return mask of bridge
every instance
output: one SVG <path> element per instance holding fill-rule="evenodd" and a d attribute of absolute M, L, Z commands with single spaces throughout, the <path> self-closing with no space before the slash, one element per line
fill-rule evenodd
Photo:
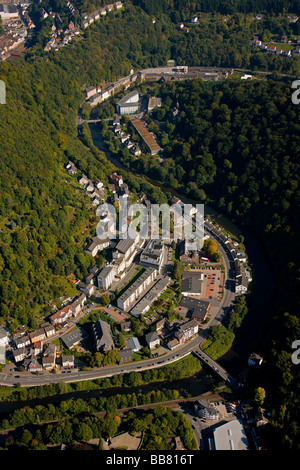
<path fill-rule="evenodd" d="M 222 367 L 208 355 L 203 351 L 200 348 L 200 351 L 193 351 L 193 354 L 198 358 L 206 365 L 210 367 L 211 369 L 231 386 L 235 384 L 235 379 Z"/>

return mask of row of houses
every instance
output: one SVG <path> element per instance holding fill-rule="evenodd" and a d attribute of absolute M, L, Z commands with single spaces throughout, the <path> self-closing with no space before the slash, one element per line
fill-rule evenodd
<path fill-rule="evenodd" d="M 261 40 L 255 39 L 251 41 L 250 42 L 250 46 L 254 46 L 266 52 L 280 55 L 288 57 L 290 57 L 292 56 L 292 52 L 291 50 L 287 50 L 277 49 L 278 48 L 274 45 L 267 45 L 263 44 Z"/>
<path fill-rule="evenodd" d="M 134 83 L 139 79 L 141 82 L 145 80 L 145 74 L 141 72 L 134 73 L 133 69 L 131 69 L 129 75 L 125 77 L 122 77 L 113 83 L 109 85 L 102 90 L 97 92 L 97 87 L 94 87 L 89 93 L 89 98 L 87 98 L 87 103 L 91 106 L 95 106 L 98 104 L 103 102 L 108 99 L 112 97 L 119 92 L 127 89 Z"/>
<path fill-rule="evenodd" d="M 26 371 L 34 372 L 38 372 L 44 370 L 50 370 L 54 369 L 59 365 L 65 368 L 74 368 L 74 355 L 60 355 L 59 361 L 57 361 L 57 355 L 56 346 L 52 343 L 48 343 L 43 349 L 43 345 L 39 348 L 27 348 L 15 350 L 13 352 L 14 359 L 18 366 L 23 366 Z M 40 359 L 36 356 L 42 355 Z"/>
<path fill-rule="evenodd" d="M 76 296 L 71 303 L 68 304 L 63 307 L 50 316 L 49 319 L 52 325 L 55 326 L 61 325 L 65 322 L 72 317 L 76 318 L 83 308 L 87 300 L 87 294 L 82 292 L 82 293 Z"/>
<path fill-rule="evenodd" d="M 248 262 L 246 254 L 238 248 L 239 244 L 235 241 L 232 241 L 230 237 L 224 235 L 220 228 L 215 227 L 209 220 L 205 220 L 206 224 L 210 229 L 226 246 L 231 255 L 234 262 L 235 270 L 235 293 L 239 295 L 247 294 L 249 282 L 252 282 L 251 270 L 248 268 L 247 263 Z"/>
<path fill-rule="evenodd" d="M 130 135 L 124 132 L 122 129 L 118 118 L 115 118 L 112 125 L 115 136 L 120 140 L 120 143 L 128 149 L 132 155 L 138 156 L 142 154 L 141 150 L 138 145 L 133 143 L 130 139 Z"/>
<path fill-rule="evenodd" d="M 103 16 L 104 16 L 108 13 L 114 10 L 118 10 L 122 9 L 123 5 L 124 4 L 120 1 L 114 2 L 116 3 L 106 5 L 106 6 L 95 11 L 90 15 L 85 14 L 83 15 L 82 28 L 84 28 L 85 29 Z"/>
<path fill-rule="evenodd" d="M 81 186 L 85 189 L 87 194 L 90 198 L 91 202 L 94 206 L 99 206 L 101 200 L 102 202 L 105 198 L 105 194 L 103 186 L 104 186 L 102 181 L 98 180 L 94 181 L 94 182 L 88 178 L 85 174 L 83 174 L 79 177 L 78 181 Z M 69 168 L 68 171 L 75 171 L 73 170 Z"/>

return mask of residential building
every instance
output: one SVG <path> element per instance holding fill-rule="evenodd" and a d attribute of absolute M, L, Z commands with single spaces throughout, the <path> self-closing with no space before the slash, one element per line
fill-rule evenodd
<path fill-rule="evenodd" d="M 176 338 L 174 337 L 168 341 L 167 345 L 170 350 L 173 350 L 179 347 L 181 344 L 179 340 Z"/>
<path fill-rule="evenodd" d="M 31 341 L 27 333 L 22 334 L 16 333 L 18 334 L 13 335 L 13 340 L 17 349 L 22 349 L 30 345 L 31 343 Z"/>
<path fill-rule="evenodd" d="M 189 250 L 188 247 L 186 240 L 182 240 L 179 245 L 179 257 L 180 261 L 184 264 L 199 265 L 200 261 L 199 252 L 196 250 Z"/>
<path fill-rule="evenodd" d="M 251 353 L 248 359 L 248 365 L 251 366 L 261 365 L 263 361 L 263 358 L 259 355 L 255 353 Z"/>
<path fill-rule="evenodd" d="M 194 319 L 186 322 L 180 325 L 177 329 L 174 335 L 177 340 L 182 344 L 194 336 L 198 333 L 198 322 Z"/>
<path fill-rule="evenodd" d="M 123 332 L 126 331 L 124 332 L 129 332 L 131 329 L 131 322 L 129 321 L 125 321 L 120 324 L 121 331 Z"/>
<path fill-rule="evenodd" d="M 133 304 L 141 295 L 153 281 L 157 275 L 157 270 L 153 268 L 147 268 L 129 288 L 118 298 L 117 303 L 118 307 L 126 311 L 128 311 Z"/>
<path fill-rule="evenodd" d="M 98 252 L 110 246 L 111 242 L 112 241 L 108 238 L 102 239 L 96 236 L 91 239 L 88 244 L 84 251 L 91 256 L 94 257 L 96 256 Z"/>
<path fill-rule="evenodd" d="M 59 310 L 55 313 L 48 318 L 50 318 L 50 322 L 54 325 L 62 324 L 64 322 L 69 318 L 71 317 L 72 313 L 72 309 L 70 305 L 66 305 L 66 306 Z"/>
<path fill-rule="evenodd" d="M 115 172 L 113 172 L 113 173 L 109 175 L 109 179 L 110 183 L 120 187 L 123 183 L 123 177 L 119 175 Z"/>
<path fill-rule="evenodd" d="M 79 177 L 78 181 L 81 186 L 84 186 L 88 184 L 89 183 L 89 179 L 88 178 L 85 174 L 82 174 L 80 178 Z"/>
<path fill-rule="evenodd" d="M 96 323 L 92 326 L 92 333 L 94 341 L 95 346 L 95 350 L 98 352 L 104 352 L 109 350 L 114 349 L 114 344 L 111 332 L 110 324 L 104 321 L 99 318 Z"/>
<path fill-rule="evenodd" d="M 96 290 L 96 286 L 94 284 L 90 283 L 88 284 L 79 284 L 78 286 L 80 291 L 87 295 L 87 296 L 91 296 L 91 295 L 95 294 Z"/>
<path fill-rule="evenodd" d="M 146 333 L 145 338 L 147 343 L 150 349 L 154 349 L 157 345 L 160 345 L 160 339 L 156 332 L 151 332 L 147 334 Z"/>
<path fill-rule="evenodd" d="M 118 351 L 120 352 L 119 353 L 119 362 L 120 364 L 125 362 L 129 362 L 133 360 L 133 350 L 129 348 Z"/>
<path fill-rule="evenodd" d="M 218 411 L 216 407 L 206 399 L 201 399 L 196 401 L 194 405 L 194 409 L 197 415 L 201 418 L 209 420 L 219 420 L 220 416 Z"/>
<path fill-rule="evenodd" d="M 138 338 L 134 337 L 132 337 L 128 339 L 127 343 L 130 349 L 134 352 L 136 352 L 140 350 L 141 348 L 141 346 L 139 342 Z"/>
<path fill-rule="evenodd" d="M 136 317 L 138 317 L 148 311 L 151 306 L 160 296 L 164 292 L 172 279 L 166 276 L 161 278 L 155 283 L 141 300 L 139 300 L 137 304 L 131 309 L 130 314 Z"/>
<path fill-rule="evenodd" d="M 9 342 L 8 335 L 8 334 L 5 328 L 1 326 L 0 327 L 0 348 L 1 346 L 3 347 L 7 346 Z"/>
<path fill-rule="evenodd" d="M 62 355 L 61 357 L 61 361 L 62 367 L 69 368 L 73 368 L 74 366 L 74 356 L 72 355 Z"/>
<path fill-rule="evenodd" d="M 112 265 L 106 265 L 100 272 L 97 277 L 98 283 L 98 287 L 102 289 L 107 290 L 115 279 L 115 267 Z"/>
<path fill-rule="evenodd" d="M 56 347 L 54 344 L 50 343 L 46 348 L 43 355 L 42 360 L 42 364 L 44 369 L 49 370 L 55 368 L 56 362 Z"/>
<path fill-rule="evenodd" d="M 81 294 L 77 296 L 76 296 L 72 303 L 70 305 L 72 309 L 72 315 L 75 317 L 79 314 L 83 307 L 86 302 L 87 298 L 86 294 L 84 293 Z"/>
<path fill-rule="evenodd" d="M 48 338 L 55 334 L 55 329 L 49 322 L 47 325 L 43 326 L 46 336 L 46 338 Z"/>
<path fill-rule="evenodd" d="M 46 337 L 46 336 L 45 332 L 43 328 L 39 328 L 39 329 L 32 331 L 34 332 L 29 333 L 29 337 L 31 341 L 31 343 L 33 343 L 44 340 Z"/>
<path fill-rule="evenodd" d="M 144 266 L 149 266 L 154 267 L 159 271 L 160 271 L 163 261 L 163 256 L 164 246 L 161 240 L 157 240 L 153 239 L 148 241 L 146 246 L 140 256 L 140 264 Z"/>
<path fill-rule="evenodd" d="M 26 347 L 20 347 L 22 348 L 13 349 L 13 354 L 14 360 L 16 363 L 21 362 L 24 360 L 28 353 L 28 349 L 24 348 Z"/>
<path fill-rule="evenodd" d="M 34 354 L 31 354 L 31 356 L 24 359 L 23 365 L 25 369 L 26 370 L 32 372 L 42 371 L 43 370 L 42 366 L 37 360 L 37 359 Z"/>
<path fill-rule="evenodd" d="M 73 162 L 69 161 L 67 165 L 66 164 L 66 168 L 69 174 L 72 175 L 76 174 L 78 170 L 77 171 L 77 167 L 76 167 Z"/>
<path fill-rule="evenodd" d="M 114 3 L 114 7 L 118 10 L 122 8 L 123 6 L 122 2 L 120 1 L 118 1 Z"/>

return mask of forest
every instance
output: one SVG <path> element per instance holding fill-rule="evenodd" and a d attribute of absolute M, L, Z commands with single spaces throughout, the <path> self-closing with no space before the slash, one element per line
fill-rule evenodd
<path fill-rule="evenodd" d="M 288 1 L 286 0 L 278 0 L 274 1 L 270 0 L 262 0 L 258 1 L 250 0 L 230 0 L 225 1 L 217 0 L 144 0 L 134 0 L 134 3 L 141 6 L 148 13 L 152 15 L 170 12 L 181 12 L 190 14 L 194 14 L 198 12 L 211 12 L 225 14 L 231 14 L 239 12 L 246 13 L 261 13 L 265 12 L 270 13 L 280 13 L 283 11 L 291 12 L 295 14 L 300 14 L 300 5 L 299 0 Z"/>
<path fill-rule="evenodd" d="M 63 442 L 75 450 L 103 450 L 103 441 L 123 432 L 129 432 L 133 435 L 143 435 L 142 450 L 168 450 L 172 448 L 169 438 L 180 437 L 186 449 L 196 449 L 196 444 L 191 425 L 184 414 L 160 405 L 147 412 L 139 413 L 132 411 L 121 417 L 118 413 L 117 409 L 143 404 L 178 399 L 180 395 L 176 389 L 163 392 L 159 390 L 143 394 L 130 394 L 124 395 L 118 394 L 110 398 L 100 397 L 87 400 L 63 400 L 57 408 L 52 404 L 45 406 L 38 405 L 34 408 L 27 407 L 24 409 L 13 412 L 10 417 L 2 422 L 2 427 L 16 427 L 23 426 L 17 436 L 9 436 L 1 447 L 2 450 L 47 450 L 48 446 L 59 445 Z M 85 446 L 79 445 L 96 438 L 99 439 L 99 445 Z M 58 420 L 48 424 L 32 427 L 32 423 L 40 422 Z M 103 417 L 92 414 L 101 411 L 106 411 Z"/>
<path fill-rule="evenodd" d="M 51 311 L 62 295 L 75 293 L 71 280 L 85 275 L 91 260 L 83 251 L 85 243 L 94 233 L 96 220 L 88 199 L 80 189 L 76 179 L 66 173 L 64 165 L 70 159 L 91 178 L 100 178 L 107 184 L 107 176 L 113 168 L 101 153 L 78 139 L 76 127 L 77 110 L 84 99 L 83 91 L 88 85 L 106 84 L 134 69 L 167 64 L 167 60 L 189 61 L 191 65 L 255 66 L 267 70 L 296 74 L 297 59 L 283 62 L 282 58 L 251 54 L 248 44 L 256 28 L 244 14 L 239 12 L 241 2 L 229 2 L 236 9 L 227 25 L 214 17 L 201 28 L 184 36 L 164 12 L 156 23 L 151 22 L 154 11 L 147 12 L 128 1 L 123 12 L 91 26 L 82 35 L 81 40 L 57 52 L 46 53 L 43 48 L 48 38 L 42 27 L 34 45 L 20 59 L 0 64 L 0 77 L 7 85 L 7 105 L 0 105 L 0 163 L 1 167 L 0 178 L 0 322 L 13 330 L 22 324 L 34 329 Z M 153 91 L 163 97 L 163 105 L 154 115 L 162 127 L 164 158 L 162 164 L 148 155 L 132 160 L 126 153 L 118 155 L 125 166 L 137 175 L 145 175 L 176 190 L 183 189 L 192 198 L 212 204 L 222 213 L 236 219 L 241 226 L 251 227 L 262 240 L 274 272 L 274 285 L 272 297 L 272 321 L 266 335 L 264 347 L 266 357 L 261 380 L 271 403 L 275 445 L 296 449 L 299 444 L 299 370 L 291 361 L 291 343 L 300 337 L 299 308 L 299 251 L 297 247 L 299 228 L 299 108 L 291 102 L 291 78 L 280 78 L 275 72 L 271 79 L 246 82 L 232 79 L 220 84 L 203 83 L 199 80 L 164 84 Z M 265 2 L 259 5 L 269 13 L 286 10 L 297 14 L 300 2 Z M 205 9 L 218 11 L 229 3 L 227 2 L 186 2 L 190 9 L 187 13 Z M 127 176 L 131 188 L 149 188 L 158 200 L 163 199 L 162 193 L 139 177 Z M 178 104 L 179 114 L 174 122 L 169 116 L 169 110 Z M 273 22 L 272 33 L 284 24 L 283 20 Z M 158 2 L 145 2 L 141 6 L 159 8 Z M 247 5 L 257 11 L 251 2 L 242 2 Z M 163 8 L 172 3 L 160 2 Z M 232 331 L 237 318 L 232 318 Z"/>
<path fill-rule="evenodd" d="M 299 164 L 299 109 L 291 100 L 291 82 L 274 77 L 267 80 L 253 80 L 247 83 L 233 79 L 221 84 L 210 84 L 199 80 L 176 82 L 166 82 L 160 85 L 153 84 L 151 94 L 162 97 L 162 106 L 153 111 L 148 121 L 151 130 L 155 132 L 163 144 L 163 162 L 148 154 L 137 158 L 128 154 L 125 149 L 118 150 L 117 154 L 123 164 L 139 174 L 145 174 L 153 180 L 187 195 L 193 200 L 201 201 L 213 206 L 256 234 L 262 241 L 274 274 L 274 279 L 271 303 L 272 321 L 265 333 L 265 343 L 261 347 L 268 362 L 262 369 L 266 375 L 261 377 L 268 390 L 272 390 L 273 417 L 278 436 L 283 432 L 283 440 L 290 446 L 299 432 L 296 411 L 292 419 L 288 409 L 294 408 L 299 380 L 299 370 L 291 361 L 291 345 L 300 335 L 299 302 L 299 253 L 296 248 L 299 230 Z M 235 328 L 241 321 L 233 315 L 227 325 L 212 332 L 212 338 L 219 341 L 221 348 L 233 341 Z M 219 355 L 221 350 L 216 342 L 211 353 Z M 175 106 L 180 110 L 174 120 L 170 112 Z M 146 84 L 144 90 L 147 99 Z"/>

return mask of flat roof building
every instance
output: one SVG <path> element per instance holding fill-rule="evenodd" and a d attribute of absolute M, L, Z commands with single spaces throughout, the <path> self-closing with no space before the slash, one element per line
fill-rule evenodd
<path fill-rule="evenodd" d="M 147 268 L 129 288 L 118 298 L 117 303 L 118 307 L 126 311 L 130 309 L 130 307 L 139 297 L 142 294 L 155 278 L 157 275 L 157 270 L 153 268 Z"/>
<path fill-rule="evenodd" d="M 132 114 L 133 114 L 137 112 L 140 104 L 139 101 L 139 93 L 136 89 L 130 93 L 126 95 L 122 98 L 116 103 L 116 112 L 121 115 Z"/>
<path fill-rule="evenodd" d="M 189 272 L 189 271 L 183 273 L 181 285 L 181 292 L 183 296 L 192 295 L 201 295 L 203 280 L 204 275 L 200 272 Z"/>
<path fill-rule="evenodd" d="M 131 315 L 138 317 L 148 311 L 153 302 L 158 299 L 161 294 L 165 291 L 171 280 L 170 278 L 166 276 L 158 280 L 155 284 L 147 293 L 133 308 L 130 312 Z"/>
<path fill-rule="evenodd" d="M 214 429 L 213 433 L 214 443 L 214 450 L 249 450 L 249 445 L 247 437 L 243 425 L 238 419 L 234 419 Z"/>
<path fill-rule="evenodd" d="M 143 141 L 147 148 L 148 152 L 152 155 L 158 154 L 162 149 L 159 145 L 156 140 L 153 136 L 148 130 L 145 125 L 141 120 L 137 118 L 133 118 L 132 120 L 131 118 L 131 123 Z"/>
<path fill-rule="evenodd" d="M 191 318 L 198 321 L 199 322 L 203 322 L 205 319 L 207 315 L 210 308 L 211 303 L 205 300 L 193 298 L 187 296 L 183 296 L 180 302 L 179 306 L 180 308 L 184 308 L 191 311 Z"/>

